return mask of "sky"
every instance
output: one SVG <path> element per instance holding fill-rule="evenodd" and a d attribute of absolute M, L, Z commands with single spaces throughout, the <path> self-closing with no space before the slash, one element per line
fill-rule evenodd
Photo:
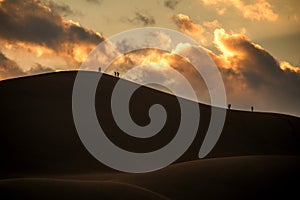
<path fill-rule="evenodd" d="M 147 27 L 151 26 L 167 28 L 179 31 L 191 37 L 204 47 L 218 67 L 222 75 L 226 89 L 227 101 L 232 104 L 232 108 L 247 110 L 253 105 L 255 110 L 262 111 L 285 113 L 300 116 L 300 1 L 296 0 L 157 0 L 150 1 L 138 0 L 33 0 L 0 0 L 0 80 L 53 71 L 78 69 L 81 64 L 92 50 L 103 40 L 121 32 L 134 28 Z M 141 53 L 131 54 L 131 60 L 141 57 Z M 119 64 L 114 67 L 124 68 L 129 63 Z M 204 89 L 200 85 L 198 90 Z M 162 70 L 157 70 L 158 74 Z"/>

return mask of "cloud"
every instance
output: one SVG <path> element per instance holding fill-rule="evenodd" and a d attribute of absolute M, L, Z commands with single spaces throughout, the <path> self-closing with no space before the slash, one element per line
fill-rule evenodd
<path fill-rule="evenodd" d="M 262 47 L 252 42 L 245 36 L 241 34 L 229 34 L 223 29 L 216 29 L 214 33 L 215 37 L 214 43 L 220 52 L 219 56 L 218 54 L 210 53 L 216 63 L 219 67 L 222 73 L 228 93 L 229 100 L 240 107 L 243 105 L 256 105 L 261 108 L 280 111 L 283 110 L 288 113 L 295 113 L 300 114 L 300 110 L 296 111 L 295 108 L 300 108 L 300 92 L 299 88 L 300 82 L 300 68 L 293 66 L 287 62 L 278 62 L 276 58 L 275 58 Z"/>
<path fill-rule="evenodd" d="M 283 62 L 280 62 L 280 68 L 285 71 L 288 71 L 296 73 L 300 73 L 300 67 L 297 67 L 293 66 L 289 63 L 285 61 L 281 61 Z"/>
<path fill-rule="evenodd" d="M 12 60 L 11 60 L 8 58 L 0 51 L 0 80 L 25 75 L 25 74 L 22 70 L 18 65 L 17 63 Z"/>
<path fill-rule="evenodd" d="M 223 78 L 228 100 L 234 109 L 249 109 L 253 105 L 255 110 L 281 112 L 292 114 L 300 115 L 300 110 L 296 110 L 300 107 L 300 92 L 299 88 L 300 82 L 300 68 L 292 65 L 286 61 L 280 62 L 259 45 L 254 43 L 244 35 L 239 33 L 227 33 L 223 28 L 216 28 L 214 32 L 214 45 L 218 49 L 218 53 L 205 49 L 216 64 Z M 163 78 L 166 87 L 173 85 L 177 88 L 184 97 L 189 98 L 189 96 L 185 96 L 185 88 L 182 87 L 182 82 L 171 75 L 169 66 L 178 71 L 189 80 L 201 102 L 210 103 L 210 99 L 208 91 L 204 81 L 186 59 L 179 57 L 174 53 L 180 53 L 180 55 L 189 55 L 189 59 L 200 64 L 204 71 L 209 70 L 210 63 L 207 58 L 201 56 L 197 53 L 199 48 L 186 43 L 182 44 L 180 42 L 172 52 L 165 52 L 155 49 L 147 49 L 135 51 L 119 57 L 108 69 L 107 73 L 111 73 L 118 70 L 122 76 L 129 70 L 139 66 L 145 66 L 143 70 L 135 70 L 133 74 L 123 77 L 136 82 L 141 82 L 144 80 L 154 80 Z M 162 43 L 167 43 L 168 39 L 165 35 L 163 39 L 155 38 Z"/>
<path fill-rule="evenodd" d="M 218 21 L 219 20 L 214 20 L 212 21 L 207 21 L 203 22 L 203 26 L 207 28 L 215 29 L 216 28 L 220 28 L 221 26 Z"/>
<path fill-rule="evenodd" d="M 104 0 L 86 0 L 86 2 L 90 3 L 99 4 Z"/>
<path fill-rule="evenodd" d="M 164 2 L 164 6 L 170 9 L 174 10 L 180 1 L 181 0 L 165 0 Z"/>
<path fill-rule="evenodd" d="M 226 10 L 224 7 L 220 8 L 220 4 L 227 6 L 231 6 L 235 8 L 239 11 L 240 11 L 244 18 L 259 21 L 264 20 L 271 21 L 275 21 L 277 20 L 279 15 L 274 12 L 270 3 L 266 0 L 257 0 L 256 3 L 249 4 L 245 4 L 242 0 L 201 0 L 204 5 L 211 6 L 215 6 L 219 14 L 224 14 Z"/>
<path fill-rule="evenodd" d="M 51 68 L 38 63 L 35 63 L 35 66 L 30 68 L 27 72 L 26 70 L 26 74 L 33 75 L 31 74 L 36 74 L 49 72 L 53 72 L 54 70 Z"/>
<path fill-rule="evenodd" d="M 76 12 L 72 10 L 70 6 L 62 2 L 59 2 L 51 0 L 44 0 L 43 2 L 50 8 L 52 12 L 56 12 L 62 14 L 63 16 L 74 15 L 79 14 L 79 13 L 77 10 Z"/>
<path fill-rule="evenodd" d="M 205 37 L 204 36 L 205 29 L 199 24 L 194 23 L 190 18 L 190 17 L 184 14 L 176 14 L 178 15 L 173 15 L 172 18 L 173 21 L 178 27 L 182 32 L 193 37 L 195 39 L 202 44 L 205 44 L 207 41 Z"/>
<path fill-rule="evenodd" d="M 296 110 L 300 107 L 300 92 L 299 88 L 300 82 L 300 67 L 294 66 L 285 61 L 279 61 L 260 45 L 253 43 L 250 39 L 245 36 L 246 30 L 242 29 L 241 33 L 227 33 L 217 21 L 205 22 L 201 24 L 197 24 L 191 20 L 188 16 L 180 14 L 173 17 L 175 23 L 181 31 L 189 35 L 195 39 L 201 44 L 205 41 L 209 40 L 206 34 L 209 28 L 213 33 L 213 47 L 219 51 L 217 53 L 207 49 L 206 50 L 217 65 L 223 77 L 227 93 L 228 100 L 235 108 L 242 109 L 248 108 L 252 105 L 259 110 L 265 110 L 289 113 L 300 115 L 300 110 Z M 191 56 L 193 53 L 190 46 L 186 45 L 185 49 Z"/>
<path fill-rule="evenodd" d="M 8 58 L 0 51 L 0 80 L 6 79 L 13 78 L 26 75 L 38 74 L 48 72 L 54 71 L 52 68 L 44 66 L 38 63 L 35 64 L 35 66 L 31 67 L 29 70 L 25 71 L 14 61 Z"/>
<path fill-rule="evenodd" d="M 142 49 L 134 51 L 122 56 L 118 57 L 109 67 L 106 72 L 107 73 L 111 74 L 115 71 L 119 71 L 121 76 L 126 79 L 139 83 L 149 80 L 150 82 L 158 79 L 163 80 L 165 87 L 170 88 L 175 88 L 179 95 L 183 97 L 192 99 L 197 101 L 198 100 L 188 95 L 184 83 L 183 85 L 183 80 L 174 74 L 173 70 L 169 70 L 172 68 L 176 70 L 188 80 L 195 91 L 200 91 L 195 94 L 199 97 L 198 98 L 208 103 L 210 102 L 209 95 L 205 85 L 202 78 L 187 60 L 176 54 L 177 53 L 185 48 L 185 44 L 178 44 L 173 52 L 168 52 L 157 49 Z M 135 70 L 136 66 L 143 66 L 142 70 Z M 125 73 L 130 70 L 134 70 L 127 74 Z M 205 64 L 203 62 L 199 65 L 203 66 Z M 195 48 L 190 51 L 196 50 Z"/>
<path fill-rule="evenodd" d="M 288 20 L 294 21 L 295 22 L 299 22 L 299 20 L 300 18 L 298 13 L 293 13 L 295 14 L 292 14 L 288 16 Z"/>
<path fill-rule="evenodd" d="M 156 22 L 153 16 L 150 15 L 146 13 L 138 12 L 134 12 L 135 16 L 132 18 L 126 20 L 129 22 L 135 24 L 142 24 L 144 26 L 154 25 Z"/>
<path fill-rule="evenodd" d="M 179 14 L 173 15 L 171 18 L 173 21 L 182 32 L 190 36 L 199 42 L 202 46 L 207 46 L 211 45 L 211 41 L 213 40 L 213 32 L 216 28 L 220 28 L 221 26 L 218 21 L 219 20 L 208 21 L 204 21 L 202 24 L 198 24 L 193 21 L 188 15 L 183 14 Z"/>
<path fill-rule="evenodd" d="M 79 65 L 96 45 L 104 39 L 102 35 L 91 30 L 87 29 L 72 21 L 67 21 L 59 14 L 40 1 L 32 0 L 3 0 L 0 5 L 0 22 L 1 26 L 0 33 L 0 44 L 9 49 L 14 48 L 23 48 L 23 49 L 34 53 L 38 56 L 46 55 L 63 57 L 66 61 L 74 67 Z"/>

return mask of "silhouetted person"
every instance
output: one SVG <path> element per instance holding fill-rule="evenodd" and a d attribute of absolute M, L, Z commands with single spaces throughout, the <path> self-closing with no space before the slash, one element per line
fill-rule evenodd
<path fill-rule="evenodd" d="M 114 72 L 114 76 L 117 77 L 117 72 Z"/>
<path fill-rule="evenodd" d="M 98 70 L 98 72 L 101 72 L 101 67 L 99 67 Z"/>
<path fill-rule="evenodd" d="M 119 72 L 115 72 L 117 73 L 117 77 L 119 77 Z"/>
<path fill-rule="evenodd" d="M 228 104 L 228 110 L 232 109 L 231 108 L 231 104 Z"/>
<path fill-rule="evenodd" d="M 251 110 L 253 113 L 254 108 L 255 107 L 251 106 Z"/>

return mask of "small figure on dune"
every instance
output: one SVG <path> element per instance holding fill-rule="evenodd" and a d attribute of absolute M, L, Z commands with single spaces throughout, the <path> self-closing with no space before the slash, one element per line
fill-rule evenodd
<path fill-rule="evenodd" d="M 99 67 L 98 70 L 98 72 L 101 72 L 101 67 Z"/>
<path fill-rule="evenodd" d="M 254 107 L 252 105 L 251 107 L 251 111 L 253 112 L 254 111 Z"/>
<path fill-rule="evenodd" d="M 231 108 L 231 104 L 228 104 L 228 110 L 232 109 Z"/>
<path fill-rule="evenodd" d="M 116 72 L 115 70 L 114 75 L 115 77 L 119 77 L 119 72 Z"/>

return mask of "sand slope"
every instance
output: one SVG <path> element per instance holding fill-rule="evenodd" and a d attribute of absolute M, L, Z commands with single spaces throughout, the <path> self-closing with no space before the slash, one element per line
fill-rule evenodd
<path fill-rule="evenodd" d="M 207 159 L 186 162 L 169 166 L 161 170 L 153 172 L 141 174 L 111 173 L 98 173 L 76 174 L 64 176 L 48 176 L 41 178 L 25 178 L 9 179 L 0 181 L 0 191 L 2 195 L 20 198 L 35 199 L 94 199 L 98 198 L 103 199 L 208 199 L 261 199 L 280 198 L 285 199 L 299 196 L 298 192 L 300 173 L 299 169 L 300 165 L 300 158 L 291 156 L 245 156 L 243 157 L 234 157 Z"/>
<path fill-rule="evenodd" d="M 0 181 L 0 189 L 2 197 L 18 199 L 90 199 L 88 200 L 97 199 L 126 199 L 130 200 L 132 199 L 159 200 L 163 200 L 168 198 L 153 192 L 137 186 L 128 184 L 105 181 L 70 180 L 58 179 L 36 178 L 28 178 L 26 179 L 12 179 Z"/>

